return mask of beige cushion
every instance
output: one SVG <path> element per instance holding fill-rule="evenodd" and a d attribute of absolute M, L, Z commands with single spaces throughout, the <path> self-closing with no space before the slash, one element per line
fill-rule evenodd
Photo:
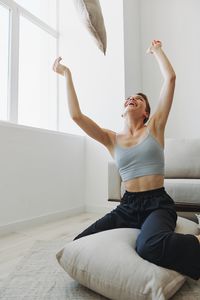
<path fill-rule="evenodd" d="M 100 0 L 74 0 L 74 2 L 81 20 L 88 30 L 93 37 L 99 48 L 105 55 L 106 51 L 107 43 L 106 31 L 104 23 L 104 21 L 101 8 L 99 1 Z"/>
<path fill-rule="evenodd" d="M 120 188 L 122 182 L 118 171 L 116 166 L 114 162 L 112 161 L 108 161 L 108 195 L 109 199 L 118 200 L 120 200 L 121 197 Z"/>
<path fill-rule="evenodd" d="M 176 203 L 182 202 L 188 204 L 194 204 L 199 205 L 200 203 L 200 179 L 190 179 L 178 178 L 170 179 L 172 178 L 168 178 L 164 180 L 164 184 L 166 191 L 172 198 Z"/>
<path fill-rule="evenodd" d="M 135 249 L 136 239 L 141 230 L 126 228 L 109 230 L 90 235 L 68 243 L 62 250 L 57 253 L 57 258 L 59 263 L 69 275 L 81 284 L 110 299 L 121 300 L 149 300 L 168 299 L 181 287 L 185 280 L 184 276 L 174 271 L 160 267 L 143 259 L 136 253 Z M 192 233 L 196 234 L 198 231 L 197 226 L 194 222 L 178 217 L 176 232 L 183 233 Z"/>
<path fill-rule="evenodd" d="M 165 178 L 200 178 L 200 161 L 199 157 L 200 149 L 200 139 L 178 138 L 180 139 L 168 138 L 165 141 Z"/>

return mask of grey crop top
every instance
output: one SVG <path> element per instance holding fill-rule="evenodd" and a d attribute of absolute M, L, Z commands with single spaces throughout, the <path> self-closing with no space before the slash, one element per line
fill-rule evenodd
<path fill-rule="evenodd" d="M 115 163 L 119 171 L 122 181 L 127 181 L 141 176 L 157 174 L 164 175 L 164 150 L 152 135 L 148 127 L 147 127 L 147 135 L 137 144 L 127 148 L 120 146 L 117 142 L 117 133 L 116 136 L 116 143 L 114 151 L 114 157 Z"/>

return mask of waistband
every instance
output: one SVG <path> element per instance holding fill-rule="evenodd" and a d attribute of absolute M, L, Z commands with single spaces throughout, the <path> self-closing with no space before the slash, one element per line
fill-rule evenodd
<path fill-rule="evenodd" d="M 160 187 L 162 188 L 159 188 L 151 190 L 144 191 L 138 192 L 133 192 L 125 191 L 124 196 L 126 195 L 128 196 L 130 195 L 139 197 L 142 196 L 153 196 L 160 195 L 166 192 L 165 189 L 165 187 Z"/>

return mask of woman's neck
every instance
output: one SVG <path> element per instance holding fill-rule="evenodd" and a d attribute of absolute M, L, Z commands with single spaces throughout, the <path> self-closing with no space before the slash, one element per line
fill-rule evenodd
<path fill-rule="evenodd" d="M 147 126 L 143 124 L 145 123 L 138 122 L 134 122 L 132 119 L 131 121 L 127 121 L 126 123 L 126 120 L 124 126 L 123 131 L 125 134 L 134 136 L 138 134 L 137 133 L 141 131 L 144 127 L 145 127 Z"/>

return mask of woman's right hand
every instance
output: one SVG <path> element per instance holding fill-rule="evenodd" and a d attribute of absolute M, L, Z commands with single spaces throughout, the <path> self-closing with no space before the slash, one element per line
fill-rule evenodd
<path fill-rule="evenodd" d="M 63 59 L 60 57 L 58 57 L 55 61 L 53 65 L 53 71 L 54 71 L 59 74 L 63 76 L 64 76 L 66 72 L 69 72 L 70 73 L 69 67 L 68 69 L 65 65 L 61 64 L 60 65 L 60 61 Z"/>

